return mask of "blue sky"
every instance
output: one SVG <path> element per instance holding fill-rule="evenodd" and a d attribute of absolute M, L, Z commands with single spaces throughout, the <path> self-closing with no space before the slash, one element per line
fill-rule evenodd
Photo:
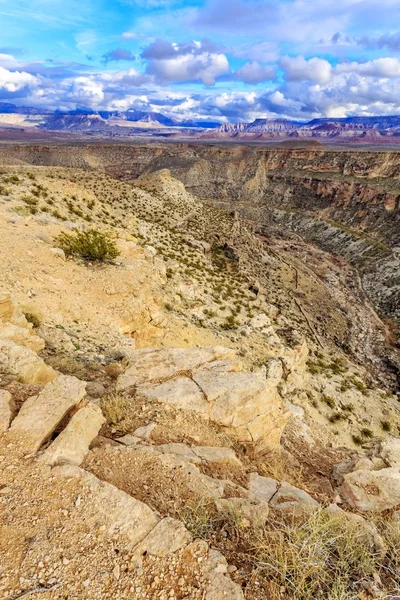
<path fill-rule="evenodd" d="M 349 115 L 400 114 L 400 0 L 64 0 L 0 0 L 0 101 L 53 109 L 126 110 L 130 108 L 158 111 L 177 118 L 200 118 L 224 121 L 252 120 L 258 117 L 285 117 L 301 119 L 323 116 L 340 117 Z"/>

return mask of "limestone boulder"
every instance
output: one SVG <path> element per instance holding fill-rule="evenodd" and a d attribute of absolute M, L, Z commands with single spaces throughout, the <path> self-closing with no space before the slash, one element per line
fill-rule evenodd
<path fill-rule="evenodd" d="M 152 531 L 159 521 L 159 519 L 149 506 L 123 492 L 111 484 L 100 480 L 92 474 L 75 465 L 55 466 L 52 473 L 57 477 L 79 481 L 82 486 L 82 495 L 90 495 L 90 501 L 93 505 L 92 519 L 85 521 L 85 527 L 96 529 L 100 523 L 105 527 L 108 534 L 112 537 L 118 535 L 125 536 L 133 547 L 140 543 Z"/>
<path fill-rule="evenodd" d="M 25 443 L 27 448 L 30 452 L 36 452 L 51 435 L 63 419 L 74 407 L 78 405 L 85 395 L 86 384 L 72 376 L 60 375 L 53 381 L 47 384 L 39 394 L 28 399 L 23 405 L 18 415 L 14 420 L 10 430 L 24 436 Z"/>
<path fill-rule="evenodd" d="M 138 546 L 134 550 L 134 558 L 142 556 L 144 553 L 159 557 L 165 557 L 170 555 L 189 544 L 192 540 L 192 535 L 185 527 L 182 522 L 172 518 L 168 517 L 158 522 L 154 528 Z"/>
<path fill-rule="evenodd" d="M 395 507 L 400 505 L 400 469 L 393 467 L 373 471 L 364 469 L 355 471 L 344 475 L 344 480 L 340 490 L 340 494 L 349 504 L 354 509 L 364 512 L 381 512 Z"/>
<path fill-rule="evenodd" d="M 216 373 L 205 370 L 197 370 L 192 378 L 203 392 L 209 405 L 208 414 L 211 420 L 229 429 L 235 437 L 241 441 L 262 441 L 265 446 L 275 450 L 279 448 L 281 435 L 287 423 L 289 416 L 283 407 L 275 383 L 270 384 L 260 373 L 226 372 Z"/>
<path fill-rule="evenodd" d="M 74 414 L 66 427 L 49 447 L 44 452 L 39 459 L 52 466 L 59 464 L 73 464 L 80 465 L 88 451 L 91 443 L 98 434 L 101 427 L 106 421 L 99 406 L 93 404 L 89 404 Z"/>
<path fill-rule="evenodd" d="M 24 383 L 43 385 L 51 381 L 57 376 L 57 372 L 53 368 L 49 366 L 34 352 L 28 348 L 19 345 L 9 340 L 0 338 L 0 373 L 10 374 L 19 380 Z"/>

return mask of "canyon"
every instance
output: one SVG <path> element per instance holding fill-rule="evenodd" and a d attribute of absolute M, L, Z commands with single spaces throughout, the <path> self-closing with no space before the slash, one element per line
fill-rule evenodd
<path fill-rule="evenodd" d="M 192 144 L 108 144 L 51 140 L 47 143 L 0 144 L 0 553 L 5 557 L 0 573 L 1 596 L 9 599 L 45 593 L 54 599 L 131 598 L 135 600 L 310 600 L 313 596 L 335 600 L 356 593 L 361 599 L 397 596 L 400 549 L 400 444 L 398 320 L 399 268 L 398 188 L 400 153 L 311 147 Z"/>

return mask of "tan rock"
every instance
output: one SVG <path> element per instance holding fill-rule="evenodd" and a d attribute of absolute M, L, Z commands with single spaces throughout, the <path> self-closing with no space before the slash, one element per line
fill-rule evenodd
<path fill-rule="evenodd" d="M 45 384 L 53 380 L 57 375 L 56 371 L 45 363 L 36 353 L 29 349 L 18 345 L 11 341 L 0 339 L 0 373 L 7 373 L 12 375 L 22 382 L 32 384 Z"/>
<path fill-rule="evenodd" d="M 341 495 L 349 504 L 353 508 L 365 512 L 380 512 L 400 505 L 400 471 L 396 468 L 392 467 L 376 471 L 366 470 L 359 470 L 344 475 L 344 480 L 340 490 Z"/>
<path fill-rule="evenodd" d="M 29 398 L 23 405 L 18 415 L 14 420 L 11 427 L 11 431 L 24 434 L 27 448 L 32 452 L 36 452 L 40 447 L 51 435 L 68 412 L 81 401 L 85 394 L 85 383 L 72 376 L 60 375 L 49 384 L 36 396 Z"/>
<path fill-rule="evenodd" d="M 158 522 L 154 528 L 139 545 L 134 551 L 134 557 L 142 556 L 145 553 L 159 557 L 164 557 L 169 556 L 188 544 L 192 541 L 192 536 L 181 521 L 168 517 Z"/>
<path fill-rule="evenodd" d="M 184 460 L 195 463 L 202 463 L 201 458 L 195 454 L 194 449 L 187 445 L 182 443 L 170 443 L 166 444 L 163 444 L 155 447 L 156 450 L 161 452 L 165 454 L 173 454 L 178 457 Z"/>
<path fill-rule="evenodd" d="M 45 346 L 44 340 L 38 336 L 33 334 L 30 329 L 24 327 L 20 327 L 11 323 L 5 323 L 0 329 L 0 339 L 12 341 L 18 345 L 23 346 L 35 352 L 40 352 Z"/>
<path fill-rule="evenodd" d="M 44 452 L 39 459 L 52 466 L 59 464 L 73 464 L 80 465 L 89 449 L 91 443 L 98 434 L 101 427 L 106 421 L 103 415 L 100 407 L 93 404 L 90 404 L 80 409 L 71 419 L 66 427 L 49 447 Z"/>
<path fill-rule="evenodd" d="M 216 373 L 205 370 L 198 370 L 193 374 L 193 379 L 204 393 L 209 405 L 209 418 L 227 428 L 241 441 L 255 441 L 262 440 L 265 446 L 275 449 L 279 448 L 281 435 L 288 419 L 288 413 L 284 410 L 274 382 L 270 387 L 260 373 Z"/>
<path fill-rule="evenodd" d="M 198 349 L 168 348 L 156 349 L 146 349 L 138 350 L 132 353 L 132 358 L 124 374 L 119 377 L 117 384 L 118 390 L 126 390 L 140 384 L 160 382 L 189 373 L 204 364 L 221 359 L 234 358 L 234 351 L 221 347 L 209 347 Z"/>
<path fill-rule="evenodd" d="M 13 414 L 13 403 L 11 394 L 8 391 L 0 389 L 0 433 L 6 431 L 9 427 Z"/>
<path fill-rule="evenodd" d="M 111 484 L 101 481 L 90 473 L 75 465 L 65 465 L 55 467 L 52 472 L 56 476 L 80 481 L 83 486 L 83 493 L 90 493 L 90 500 L 93 504 L 92 519 L 85 521 L 85 525 L 90 531 L 90 528 L 96 529 L 100 523 L 105 526 L 108 535 L 113 536 L 118 535 L 127 537 L 131 543 L 132 547 L 138 544 L 152 531 L 160 520 L 147 505 L 135 499 Z"/>
<path fill-rule="evenodd" d="M 207 419 L 209 415 L 209 405 L 204 395 L 196 383 L 187 377 L 177 377 L 159 385 L 138 387 L 138 392 L 148 400 L 158 401 L 166 405 L 174 406 L 179 409 L 198 413 Z"/>
<path fill-rule="evenodd" d="M 241 589 L 239 585 L 234 583 L 233 581 L 223 574 L 218 573 L 212 577 L 206 589 L 205 593 L 204 600 L 245 600 Z"/>
<path fill-rule="evenodd" d="M 0 295 L 0 322 L 5 323 L 11 323 L 17 326 L 22 328 L 31 329 L 32 327 L 28 322 L 23 314 L 14 298 L 8 294 Z"/>

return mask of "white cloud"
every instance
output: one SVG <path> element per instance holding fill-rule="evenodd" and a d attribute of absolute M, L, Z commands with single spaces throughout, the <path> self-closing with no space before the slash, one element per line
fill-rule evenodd
<path fill-rule="evenodd" d="M 26 72 L 22 71 L 10 71 L 1 66 L 0 67 L 0 88 L 10 93 L 14 93 L 24 89 L 25 88 L 34 88 L 40 84 L 40 79 Z"/>
<path fill-rule="evenodd" d="M 300 81 L 307 80 L 319 83 L 325 83 L 330 80 L 332 72 L 332 66 L 327 60 L 316 57 L 314 57 L 308 60 L 301 56 L 293 57 L 285 56 L 280 59 L 278 64 L 284 71 L 285 79 L 289 81 Z"/>
<path fill-rule="evenodd" d="M 263 66 L 256 62 L 247 63 L 238 69 L 235 73 L 235 78 L 248 84 L 256 84 L 265 81 L 271 81 L 275 79 L 276 73 L 274 67 L 270 66 Z"/>

